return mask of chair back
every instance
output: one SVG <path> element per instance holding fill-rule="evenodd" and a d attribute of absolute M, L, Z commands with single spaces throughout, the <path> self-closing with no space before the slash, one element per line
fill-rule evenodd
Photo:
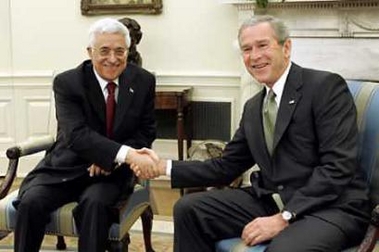
<path fill-rule="evenodd" d="M 357 120 L 359 132 L 358 157 L 361 167 L 365 172 L 367 181 L 369 186 L 371 202 L 375 205 L 379 203 L 379 82 L 368 81 L 348 80 L 347 82 L 350 90 L 354 98 L 357 109 Z"/>
<path fill-rule="evenodd" d="M 55 98 L 54 93 L 55 92 L 51 91 L 51 95 L 49 109 L 48 127 L 48 130 L 49 134 L 55 138 L 56 137 L 57 129 L 56 108 L 55 110 Z"/>

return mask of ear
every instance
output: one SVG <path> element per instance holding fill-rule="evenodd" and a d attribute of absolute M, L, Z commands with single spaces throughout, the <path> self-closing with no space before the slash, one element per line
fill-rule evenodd
<path fill-rule="evenodd" d="M 93 57 L 93 52 L 92 48 L 88 47 L 87 48 L 87 53 L 90 59 L 94 58 Z"/>
<path fill-rule="evenodd" d="M 288 38 L 288 40 L 287 38 L 283 45 L 283 52 L 286 58 L 290 58 L 291 53 L 292 43 L 291 39 Z"/>

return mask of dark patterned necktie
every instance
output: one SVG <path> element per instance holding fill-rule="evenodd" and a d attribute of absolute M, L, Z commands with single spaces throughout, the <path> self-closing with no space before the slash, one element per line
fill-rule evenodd
<path fill-rule="evenodd" d="M 115 99 L 115 94 L 116 84 L 112 82 L 109 82 L 106 87 L 108 91 L 108 94 L 106 102 L 106 130 L 107 136 L 108 138 L 112 138 L 113 127 L 114 115 L 116 102 Z"/>
<path fill-rule="evenodd" d="M 267 148 L 270 154 L 271 155 L 272 155 L 273 147 L 273 142 L 277 112 L 277 105 L 275 99 L 275 93 L 270 89 L 267 95 L 266 100 L 263 107 L 263 124 L 264 132 Z"/>

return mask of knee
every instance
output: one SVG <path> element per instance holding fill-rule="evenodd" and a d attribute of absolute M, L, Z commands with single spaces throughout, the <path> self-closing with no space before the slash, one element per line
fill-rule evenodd
<path fill-rule="evenodd" d="M 106 205 L 101 199 L 92 197 L 87 197 L 81 200 L 80 201 L 78 205 L 82 208 L 88 209 L 91 210 L 99 209 L 103 209 L 107 207 Z"/>
<path fill-rule="evenodd" d="M 49 206 L 45 204 L 46 203 L 37 199 L 39 198 L 29 197 L 23 197 L 19 203 L 17 207 L 18 213 L 23 214 L 29 213 L 27 214 L 39 214 L 47 212 L 49 208 Z"/>
<path fill-rule="evenodd" d="M 198 203 L 196 199 L 196 197 L 192 197 L 192 195 L 187 195 L 183 197 L 182 197 L 176 202 L 174 206 L 173 211 L 174 220 L 180 220 L 187 217 L 193 218 L 197 217 L 195 215 Z"/>
<path fill-rule="evenodd" d="M 36 225 L 40 225 L 36 223 L 44 224 L 48 223 L 50 220 L 51 206 L 49 206 L 46 202 L 42 201 L 38 201 L 38 199 L 34 199 L 26 197 L 19 202 L 17 209 L 17 218 L 18 222 L 20 222 L 35 223 Z"/>

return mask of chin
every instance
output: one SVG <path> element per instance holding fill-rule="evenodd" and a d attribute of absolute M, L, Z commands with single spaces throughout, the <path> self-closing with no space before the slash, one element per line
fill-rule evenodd
<path fill-rule="evenodd" d="M 107 74 L 105 74 L 106 79 L 108 80 L 112 80 L 116 79 L 119 75 L 119 73 L 110 73 L 112 74 L 109 73 Z"/>

